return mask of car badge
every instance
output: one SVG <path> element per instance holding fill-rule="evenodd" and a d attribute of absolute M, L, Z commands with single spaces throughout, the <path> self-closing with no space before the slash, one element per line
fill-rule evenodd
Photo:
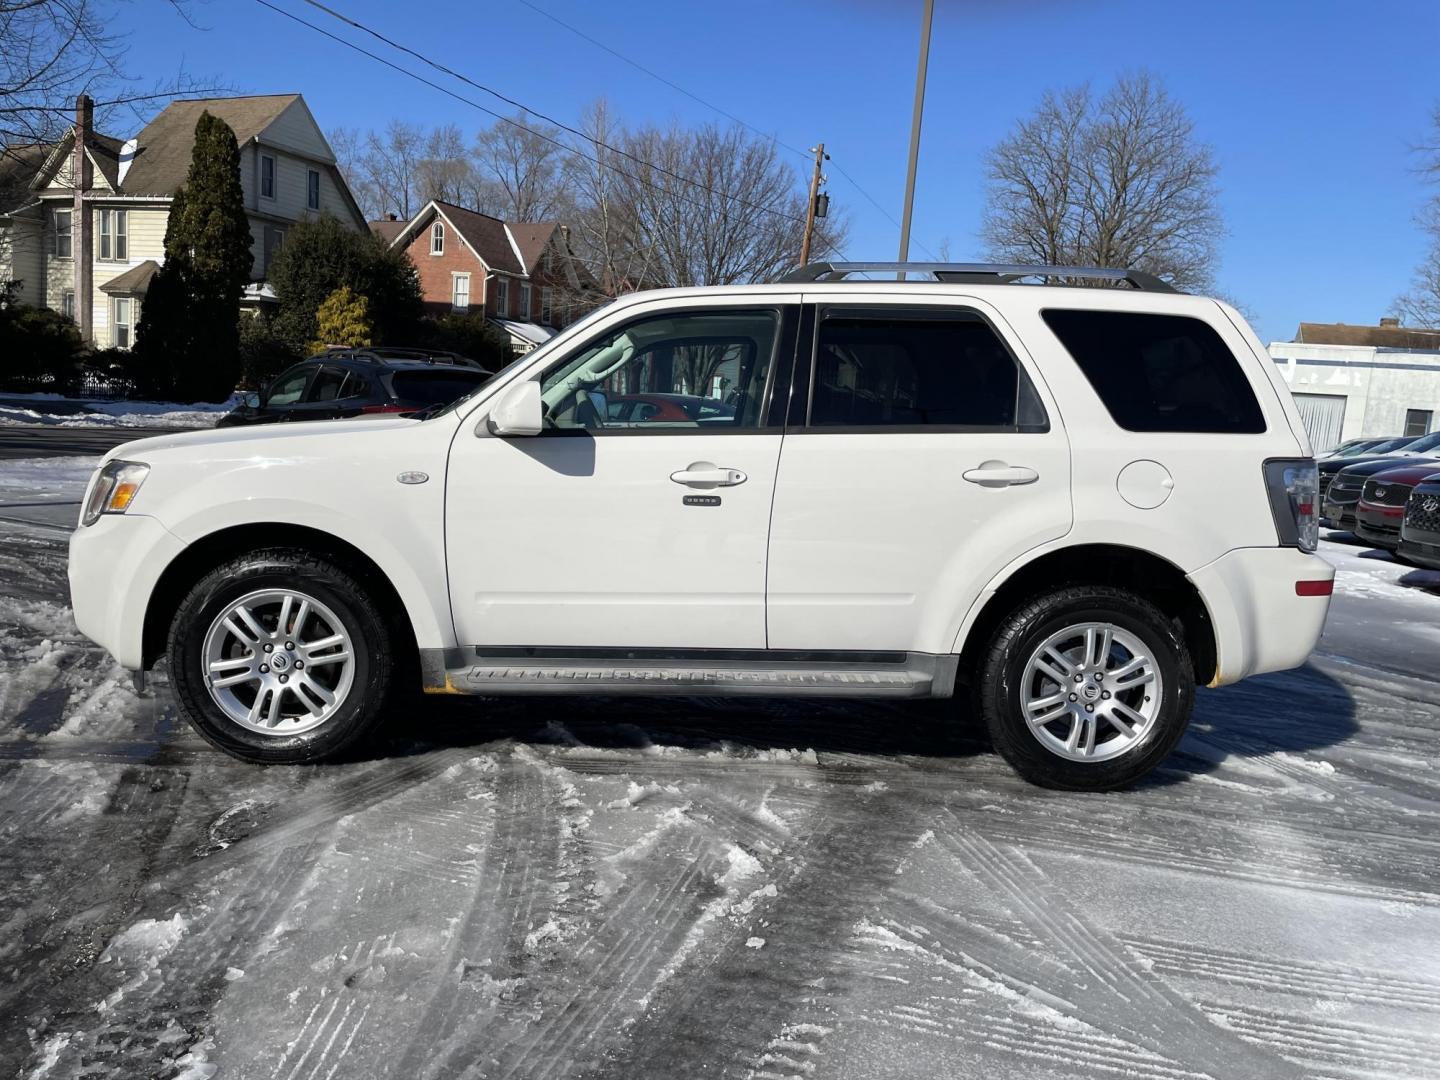
<path fill-rule="evenodd" d="M 1384 498 L 1387 492 L 1387 489 L 1383 487 L 1379 487 L 1375 489 L 1374 494 L 1377 499 Z"/>
<path fill-rule="evenodd" d="M 1427 499 L 1422 503 L 1423 509 L 1427 512 L 1434 512 L 1440 508 L 1440 501 L 1432 497 Z"/>

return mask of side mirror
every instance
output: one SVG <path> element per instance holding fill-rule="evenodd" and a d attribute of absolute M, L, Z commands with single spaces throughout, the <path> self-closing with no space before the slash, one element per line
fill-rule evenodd
<path fill-rule="evenodd" d="M 538 381 L 530 380 L 514 386 L 503 393 L 489 414 L 488 427 L 493 434 L 504 437 L 539 435 L 543 429 L 543 414 L 540 387 Z"/>
<path fill-rule="evenodd" d="M 248 409 L 256 409 L 260 408 L 261 401 L 259 393 L 251 392 L 244 395 L 242 399 L 242 406 Z"/>

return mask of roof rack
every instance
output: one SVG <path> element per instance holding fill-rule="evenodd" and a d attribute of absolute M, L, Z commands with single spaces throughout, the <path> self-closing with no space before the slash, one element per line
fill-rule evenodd
<path fill-rule="evenodd" d="M 821 262 L 807 264 L 778 278 L 776 282 L 789 284 L 841 281 L 853 274 L 880 271 L 923 274 L 938 282 L 972 284 L 1013 284 L 1028 278 L 1105 280 L 1126 283 L 1136 290 L 1149 292 L 1176 293 L 1176 289 L 1152 274 L 1128 268 L 1080 267 L 1010 264 L 919 262 Z"/>

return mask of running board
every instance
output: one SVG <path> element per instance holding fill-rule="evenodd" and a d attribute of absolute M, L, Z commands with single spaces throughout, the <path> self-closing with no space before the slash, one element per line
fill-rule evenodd
<path fill-rule="evenodd" d="M 894 661 L 877 662 L 872 656 L 857 661 L 804 659 L 789 660 L 719 659 L 713 656 L 642 658 L 483 655 L 480 650 L 422 650 L 426 692 L 488 695 L 601 693 L 619 695 L 665 695 L 863 697 L 906 698 L 951 697 L 959 657 L 896 652 Z"/>

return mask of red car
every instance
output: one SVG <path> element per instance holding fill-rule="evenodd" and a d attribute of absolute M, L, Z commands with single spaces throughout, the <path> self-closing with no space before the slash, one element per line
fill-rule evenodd
<path fill-rule="evenodd" d="M 1434 460 L 1427 459 L 1417 464 L 1403 464 L 1374 474 L 1366 479 L 1356 506 L 1355 534 L 1364 541 L 1392 551 L 1398 547 L 1400 536 L 1400 528 L 1411 491 L 1416 484 L 1440 471 Z"/>

